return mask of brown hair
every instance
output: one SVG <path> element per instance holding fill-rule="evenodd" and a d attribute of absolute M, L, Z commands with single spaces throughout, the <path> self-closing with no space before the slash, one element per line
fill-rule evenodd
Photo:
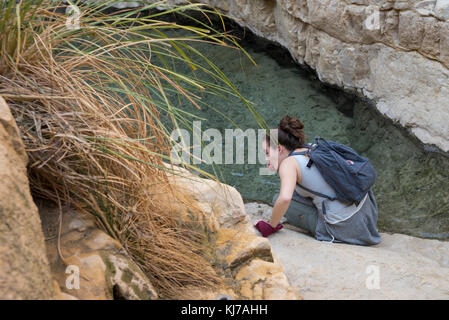
<path fill-rule="evenodd" d="M 286 115 L 281 119 L 279 124 L 277 128 L 278 130 L 278 143 L 285 147 L 289 150 L 293 150 L 302 147 L 305 143 L 305 139 L 304 126 L 302 122 L 297 118 Z M 266 138 L 268 146 L 270 143 L 270 139 L 268 134 Z"/>

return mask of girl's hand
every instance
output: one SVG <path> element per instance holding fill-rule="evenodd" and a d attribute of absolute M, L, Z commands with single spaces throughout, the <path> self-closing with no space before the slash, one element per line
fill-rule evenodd
<path fill-rule="evenodd" d="M 262 220 L 259 220 L 254 226 L 262 235 L 263 237 L 267 237 L 273 233 L 274 233 L 282 229 L 283 227 L 283 225 L 279 223 L 276 227 L 277 228 L 274 228 L 268 223 Z"/>

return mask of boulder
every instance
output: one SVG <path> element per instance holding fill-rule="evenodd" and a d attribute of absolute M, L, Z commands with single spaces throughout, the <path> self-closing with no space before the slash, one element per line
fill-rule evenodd
<path fill-rule="evenodd" d="M 28 159 L 17 125 L 5 100 L 0 95 L 0 178 L 1 182 L 0 187 L 0 248 L 0 299 L 52 299 L 55 294 L 49 264 L 45 252 L 44 236 L 41 229 L 41 223 L 37 208 L 33 201 L 30 191 L 26 168 Z"/>
<path fill-rule="evenodd" d="M 212 180 L 198 177 L 179 167 L 174 167 L 176 174 L 170 174 L 169 179 L 173 185 L 190 195 L 199 202 L 200 206 L 211 218 L 212 222 L 216 227 L 216 240 L 211 245 L 215 255 L 214 262 L 217 272 L 224 278 L 225 286 L 218 292 L 203 292 L 197 296 L 209 299 L 218 296 L 220 292 L 232 298 L 247 299 L 302 299 L 296 290 L 291 287 L 279 262 L 273 257 L 270 243 L 267 239 L 260 236 L 254 227 L 245 211 L 245 206 L 239 192 L 231 186 Z"/>
<path fill-rule="evenodd" d="M 47 255 L 51 265 L 51 270 L 57 285 L 58 299 L 103 300 L 119 299 L 134 300 L 150 300 L 157 299 L 158 295 L 147 277 L 129 257 L 120 243 L 95 226 L 95 219 L 91 216 L 81 215 L 71 208 L 64 206 L 60 212 L 58 207 L 46 202 L 39 202 L 39 210 L 42 220 L 44 233 L 46 234 Z M 60 226 L 60 216 L 63 220 Z"/>
<path fill-rule="evenodd" d="M 243 298 L 253 300 L 276 300 L 299 299 L 294 289 L 290 285 L 288 280 L 281 265 L 277 263 L 275 264 L 257 258 L 252 260 L 250 264 L 240 270 L 236 275 L 236 280 L 240 282 L 241 287 L 240 292 Z"/>

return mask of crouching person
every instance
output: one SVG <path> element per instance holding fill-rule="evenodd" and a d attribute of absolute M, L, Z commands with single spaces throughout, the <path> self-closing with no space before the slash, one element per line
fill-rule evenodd
<path fill-rule="evenodd" d="M 311 145 L 305 145 L 304 127 L 300 120 L 287 115 L 279 122 L 277 143 L 268 136 L 262 144 L 267 158 L 267 168 L 278 172 L 280 179 L 280 192 L 274 196 L 272 215 L 270 221 L 259 221 L 255 226 L 261 233 L 265 237 L 282 229 L 281 219 L 285 216 L 287 222 L 309 232 L 318 240 L 363 245 L 372 245 L 380 243 L 381 239 L 376 227 L 378 215 L 377 204 L 369 183 L 364 190 L 356 201 L 344 200 L 333 187 L 328 184 L 322 174 L 310 159 L 310 153 Z M 357 160 L 353 157 L 354 161 L 347 159 L 349 170 L 353 170 Z"/>

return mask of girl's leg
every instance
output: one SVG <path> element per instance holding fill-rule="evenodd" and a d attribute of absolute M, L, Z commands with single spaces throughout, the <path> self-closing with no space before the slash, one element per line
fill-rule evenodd
<path fill-rule="evenodd" d="M 307 231 L 315 235 L 315 231 L 317 223 L 318 217 L 318 213 L 316 208 L 310 198 L 306 198 L 301 196 L 295 191 L 289 206 L 284 216 L 290 224 Z M 272 204 L 274 204 L 279 194 L 277 192 L 273 198 Z"/>

